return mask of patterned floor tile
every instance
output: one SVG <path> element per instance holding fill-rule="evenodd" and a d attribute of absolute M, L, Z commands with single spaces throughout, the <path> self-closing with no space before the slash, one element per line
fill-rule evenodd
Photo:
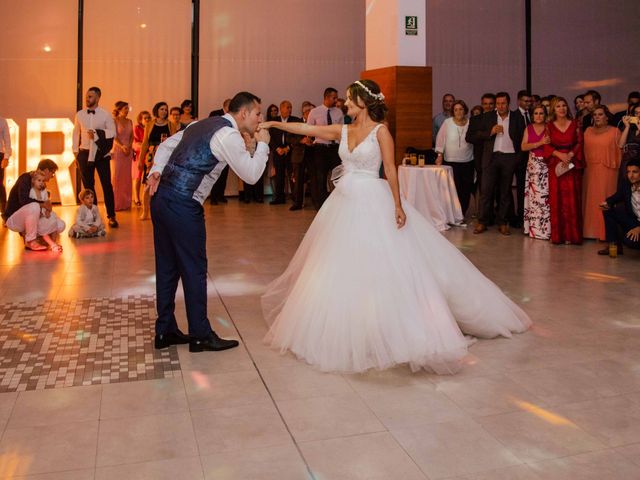
<path fill-rule="evenodd" d="M 102 298 L 75 300 L 44 300 L 29 302 L 0 303 L 0 392 L 48 389 L 74 386 L 123 382 L 173 377 L 181 369 L 176 347 L 158 351 L 153 348 L 153 338 L 155 315 L 155 300 L 153 296 L 140 295 L 120 298 Z"/>

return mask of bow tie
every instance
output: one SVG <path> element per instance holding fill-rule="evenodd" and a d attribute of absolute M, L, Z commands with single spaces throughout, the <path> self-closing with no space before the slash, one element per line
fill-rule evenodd
<path fill-rule="evenodd" d="M 87 111 L 88 114 L 95 114 L 95 110 L 89 109 Z"/>

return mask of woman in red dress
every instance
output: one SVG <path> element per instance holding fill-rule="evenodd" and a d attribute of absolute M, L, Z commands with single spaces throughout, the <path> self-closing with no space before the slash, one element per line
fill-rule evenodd
<path fill-rule="evenodd" d="M 582 244 L 582 176 L 585 165 L 583 157 L 582 136 L 578 123 L 572 117 L 566 100 L 561 97 L 554 97 L 550 104 L 550 116 L 548 126 L 550 143 L 544 146 L 544 156 L 548 165 L 549 175 L 549 195 L 551 227 L 551 241 L 556 244 L 565 243 Z M 558 174 L 567 169 L 566 173 Z"/>

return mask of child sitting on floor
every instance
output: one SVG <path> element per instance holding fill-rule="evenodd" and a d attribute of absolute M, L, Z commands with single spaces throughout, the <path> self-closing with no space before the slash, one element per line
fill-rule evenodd
<path fill-rule="evenodd" d="M 48 244 L 53 252 L 62 253 L 62 246 L 57 243 L 58 234 L 64 231 L 66 225 L 55 213 L 42 207 L 37 229 L 38 235 Z M 44 172 L 37 170 L 32 173 L 32 179 L 31 188 L 29 193 L 29 197 L 41 203 L 43 203 L 49 200 L 49 193 L 46 189 Z"/>
<path fill-rule="evenodd" d="M 105 227 L 97 207 L 94 203 L 94 194 L 92 190 L 88 189 L 84 189 L 79 193 L 78 197 L 81 203 L 76 214 L 75 223 L 69 228 L 69 237 L 80 238 L 103 236 L 106 234 Z"/>

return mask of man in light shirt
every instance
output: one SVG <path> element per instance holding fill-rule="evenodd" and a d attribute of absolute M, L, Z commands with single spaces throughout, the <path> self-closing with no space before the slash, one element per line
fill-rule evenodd
<path fill-rule="evenodd" d="M 87 90 L 85 100 L 87 108 L 76 112 L 73 133 L 73 151 L 76 156 L 76 160 L 81 173 L 83 187 L 95 191 L 95 172 L 97 171 L 103 191 L 109 226 L 113 228 L 119 227 L 116 219 L 113 187 L 111 182 L 110 155 L 116 130 L 113 115 L 98 106 L 102 91 L 97 87 L 92 87 Z"/>
<path fill-rule="evenodd" d="M 222 339 L 213 331 L 207 317 L 207 270 L 206 237 L 203 203 L 225 167 L 229 165 L 240 178 L 249 183 L 256 183 L 261 178 L 269 156 L 269 134 L 267 130 L 256 131 L 262 116 L 259 98 L 248 92 L 241 92 L 232 97 L 227 114 L 193 122 L 188 127 L 165 140 L 158 148 L 147 181 L 151 200 L 156 266 L 157 313 L 155 349 L 167 348 L 172 345 L 189 343 L 189 352 L 215 351 L 238 347 L 238 341 Z M 175 316 L 175 295 L 180 278 L 183 285 L 189 332 L 188 337 L 178 329 Z"/>
<path fill-rule="evenodd" d="M 499 193 L 496 222 L 502 235 L 510 235 L 508 220 L 508 214 L 513 204 L 513 197 L 511 188 L 513 177 L 518 161 L 518 156 L 524 131 L 524 121 L 521 115 L 509 111 L 510 95 L 505 92 L 498 92 L 496 96 L 496 111 L 482 114 L 477 130 L 473 131 L 469 130 L 466 138 L 469 143 L 483 142 L 482 169 L 483 173 L 480 200 L 480 215 L 474 231 L 475 235 L 486 231 L 486 227 L 493 209 L 493 193 L 497 185 Z"/>
<path fill-rule="evenodd" d="M 442 99 L 442 112 L 433 117 L 432 122 L 432 137 L 434 145 L 437 137 L 438 132 L 440 128 L 446 119 L 452 117 L 452 108 L 455 101 L 455 95 L 446 92 Z"/>
<path fill-rule="evenodd" d="M 313 145 L 314 151 L 312 163 L 309 170 L 310 176 L 310 192 L 315 209 L 319 210 L 328 196 L 327 183 L 327 179 L 330 171 L 341 163 L 338 152 L 339 144 L 334 141 L 329 141 L 322 139 L 316 138 Z M 336 88 L 329 87 L 324 90 L 323 104 L 312 109 L 309 114 L 307 121 L 308 125 L 320 125 L 343 124 L 344 120 L 342 111 L 335 107 L 338 97 Z"/>
<path fill-rule="evenodd" d="M 11 141 L 8 123 L 5 118 L 0 117 L 0 214 L 5 211 L 7 199 L 6 190 L 4 183 L 4 171 L 8 164 L 8 161 L 12 153 L 11 145 Z"/>

